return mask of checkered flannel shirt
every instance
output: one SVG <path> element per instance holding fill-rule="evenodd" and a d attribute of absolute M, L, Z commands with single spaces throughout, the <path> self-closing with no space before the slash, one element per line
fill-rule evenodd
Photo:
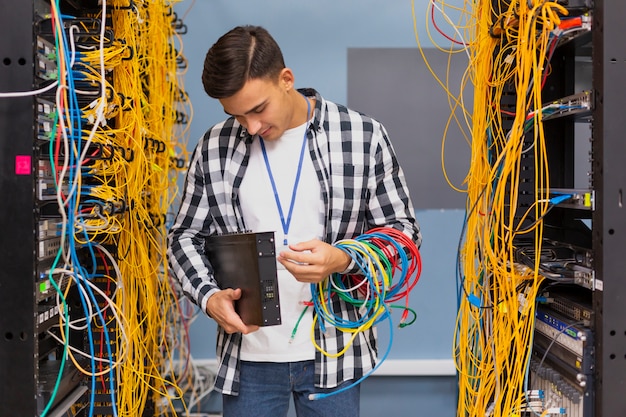
<path fill-rule="evenodd" d="M 376 120 L 324 99 L 314 89 L 300 89 L 302 94 L 316 98 L 314 118 L 307 128 L 309 155 L 313 162 L 320 184 L 324 210 L 320 213 L 319 220 L 324 226 L 326 243 L 353 238 L 376 226 L 390 226 L 402 231 L 420 245 L 421 236 L 403 173 L 400 167 L 384 126 Z M 208 299 L 219 289 L 203 249 L 205 238 L 212 234 L 237 232 L 247 230 L 239 202 L 238 191 L 250 157 L 250 145 L 257 138 L 248 134 L 245 128 L 231 117 L 209 129 L 197 145 L 190 162 L 183 198 L 174 224 L 170 230 L 168 255 L 172 271 L 180 282 L 184 293 L 205 312 Z M 316 387 L 332 388 L 347 380 L 359 378 L 375 366 L 377 358 L 376 334 L 373 328 L 359 334 L 349 349 L 338 358 L 330 358 L 316 351 Z M 217 347 L 218 373 L 215 388 L 222 393 L 237 395 L 239 388 L 239 355 L 242 338 L 240 333 L 228 334 L 218 325 Z M 327 352 L 340 352 L 349 342 L 351 335 L 327 326 L 325 332 L 321 332 L 318 325 L 314 332 L 317 344 Z M 342 315 L 343 320 L 354 320 L 359 311 L 337 296 L 334 301 L 334 313 Z M 359 272 L 352 264 L 346 272 Z"/>

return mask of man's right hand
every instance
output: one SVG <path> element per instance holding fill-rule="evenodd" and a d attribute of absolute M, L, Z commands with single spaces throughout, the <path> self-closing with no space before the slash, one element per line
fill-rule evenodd
<path fill-rule="evenodd" d="M 211 317 L 229 334 L 239 332 L 247 334 L 258 330 L 259 326 L 253 325 L 248 325 L 244 324 L 240 317 L 235 311 L 234 306 L 234 302 L 240 298 L 242 293 L 241 289 L 234 290 L 229 288 L 214 293 L 209 299 L 206 306 L 207 314 Z"/>

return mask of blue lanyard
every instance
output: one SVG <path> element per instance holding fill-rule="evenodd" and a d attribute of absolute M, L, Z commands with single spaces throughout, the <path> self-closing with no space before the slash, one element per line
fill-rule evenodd
<path fill-rule="evenodd" d="M 306 124 L 300 153 L 298 167 L 292 193 L 288 215 L 286 221 L 274 179 L 264 143 L 263 137 L 260 137 L 260 143 L 266 167 L 272 187 L 284 234 L 284 246 L 288 245 L 288 234 L 298 186 L 303 163 L 304 152 L 306 147 L 307 135 L 307 127 Z M 307 110 L 306 123 L 308 124 L 310 109 L 310 101 L 305 97 L 307 104 Z"/>

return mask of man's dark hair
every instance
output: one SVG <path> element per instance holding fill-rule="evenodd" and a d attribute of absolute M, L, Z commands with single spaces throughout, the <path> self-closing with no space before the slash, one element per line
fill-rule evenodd
<path fill-rule="evenodd" d="M 211 97 L 219 99 L 232 96 L 240 90 L 248 80 L 260 78 L 275 78 L 285 66 L 283 56 L 279 46 L 267 30 L 259 26 L 237 26 L 225 34 L 212 46 L 206 54 L 202 76 L 202 80 L 205 91 Z"/>

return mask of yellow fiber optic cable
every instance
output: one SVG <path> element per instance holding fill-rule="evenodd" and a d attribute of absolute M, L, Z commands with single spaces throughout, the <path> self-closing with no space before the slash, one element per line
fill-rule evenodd
<path fill-rule="evenodd" d="M 465 2 L 457 31 L 464 34 L 463 42 L 470 54 L 467 78 L 473 82 L 474 105 L 467 120 L 471 121 L 471 161 L 466 179 L 467 189 L 466 220 L 462 245 L 459 254 L 460 278 L 459 301 L 453 352 L 459 378 L 458 416 L 511 417 L 526 405 L 525 386 L 534 325 L 535 303 L 543 277 L 538 273 L 538 264 L 533 268 L 521 268 L 516 265 L 514 240 L 524 234 L 532 235 L 536 252 L 540 254 L 543 232 L 541 220 L 549 208 L 549 175 L 542 119 L 542 81 L 547 67 L 548 47 L 551 34 L 567 11 L 554 1 L 533 0 L 498 2 L 483 1 Z M 534 202 L 528 209 L 518 210 L 522 156 L 531 152 L 534 159 Z M 511 95 L 515 96 L 515 107 L 507 107 L 500 98 Z M 444 11 L 445 2 L 437 1 L 437 6 Z M 536 219 L 530 226 L 526 226 L 527 219 Z"/>

